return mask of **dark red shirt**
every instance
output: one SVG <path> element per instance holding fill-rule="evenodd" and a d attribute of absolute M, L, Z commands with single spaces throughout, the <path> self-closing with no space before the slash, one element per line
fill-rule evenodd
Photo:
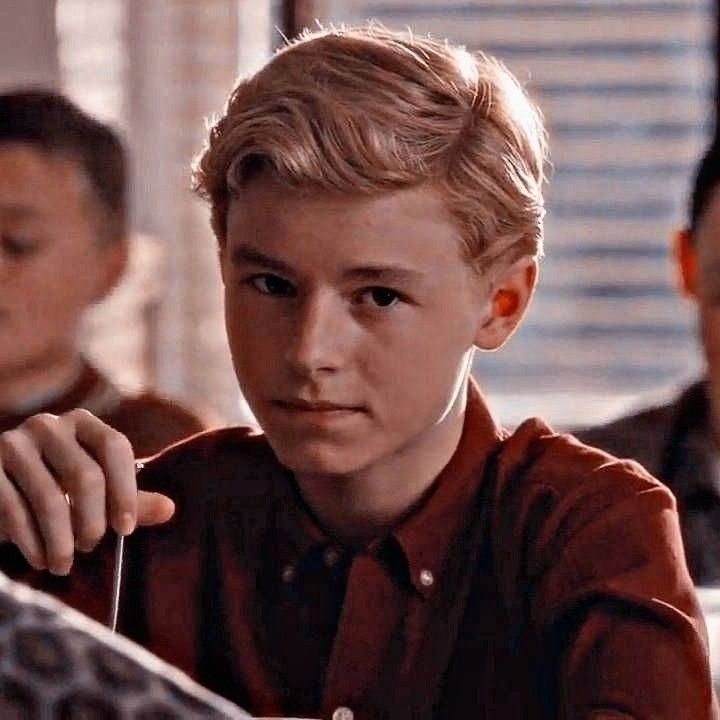
<path fill-rule="evenodd" d="M 232 429 L 198 436 L 151 461 L 142 475 L 143 487 L 167 492 L 177 503 L 176 516 L 166 526 L 140 530 L 129 539 L 121 624 L 124 632 L 205 684 L 258 715 L 295 715 L 354 720 L 456 718 L 519 720 L 581 719 L 704 720 L 717 717 L 711 686 L 704 624 L 684 561 L 674 500 L 668 491 L 636 464 L 616 459 L 555 433 L 539 420 L 529 420 L 507 437 L 494 424 L 478 391 L 472 387 L 464 432 L 457 452 L 421 503 L 389 534 L 363 551 L 349 550 L 321 530 L 297 492 L 292 475 L 279 464 L 264 438 Z"/>

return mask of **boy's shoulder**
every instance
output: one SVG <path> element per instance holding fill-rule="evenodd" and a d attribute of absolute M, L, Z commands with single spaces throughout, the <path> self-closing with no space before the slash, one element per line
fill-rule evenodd
<path fill-rule="evenodd" d="M 149 391 L 137 395 L 123 394 L 120 400 L 102 419 L 110 425 L 127 436 L 138 455 L 151 455 L 180 440 L 189 437 L 205 430 L 213 423 L 210 415 L 185 405 L 177 400 L 167 398 Z"/>
<path fill-rule="evenodd" d="M 236 501 L 244 497 L 256 499 L 260 496 L 266 495 L 273 484 L 286 475 L 287 471 L 280 465 L 264 434 L 247 427 L 231 427 L 202 432 L 172 445 L 153 457 L 143 460 L 143 466 L 138 479 L 138 485 L 143 490 L 161 492 L 168 495 L 180 506 L 226 499 Z"/>
<path fill-rule="evenodd" d="M 651 512 L 645 499 L 651 496 L 661 498 L 660 505 L 674 507 L 674 499 L 665 486 L 636 461 L 625 459 L 619 459 L 600 449 L 586 445 L 572 435 L 554 432 L 542 419 L 533 418 L 526 421 L 505 438 L 496 462 L 496 477 L 492 503 L 496 515 L 505 515 L 506 520 L 522 524 L 532 521 L 541 524 L 554 516 L 554 522 L 564 522 L 564 532 L 569 531 L 574 523 L 585 523 L 619 505 L 633 505 L 638 513 Z"/>
<path fill-rule="evenodd" d="M 517 427 L 514 432 L 507 434 L 498 458 L 498 469 L 500 477 L 505 479 L 520 474 L 524 475 L 529 483 L 545 485 L 562 494 L 581 484 L 594 485 L 599 477 L 625 478 L 626 482 L 632 481 L 634 486 L 661 485 L 640 463 L 631 459 L 619 458 L 604 450 L 587 444 L 573 434 L 556 432 L 541 418 L 530 418 Z"/>
<path fill-rule="evenodd" d="M 154 455 L 143 460 L 144 465 L 159 470 L 167 466 L 189 461 L 194 462 L 208 459 L 219 460 L 234 459 L 244 454 L 256 455 L 260 458 L 269 454 L 274 456 L 263 432 L 248 426 L 233 426 L 206 430 L 178 441 Z"/>
<path fill-rule="evenodd" d="M 517 601 L 528 586 L 535 586 L 538 614 L 546 620 L 561 607 L 569 607 L 585 593 L 610 592 L 618 578 L 633 584 L 628 593 L 643 592 L 633 583 L 643 583 L 643 569 L 671 579 L 654 590 L 663 598 L 676 575 L 687 581 L 683 563 L 678 562 L 682 552 L 675 499 L 669 490 L 635 461 L 619 459 L 599 449 L 585 445 L 571 435 L 554 433 L 542 420 L 530 419 L 506 439 L 497 459 L 490 509 L 489 535 L 499 586 L 510 602 Z"/>

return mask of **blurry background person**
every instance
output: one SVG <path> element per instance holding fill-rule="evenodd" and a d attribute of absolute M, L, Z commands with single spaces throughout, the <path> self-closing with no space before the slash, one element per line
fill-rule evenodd
<path fill-rule="evenodd" d="M 88 409 L 128 436 L 138 456 L 154 453 L 174 441 L 203 429 L 202 421 L 188 409 L 148 392 L 128 396 L 85 361 L 79 346 L 79 331 L 84 311 L 104 297 L 120 279 L 127 257 L 125 153 L 119 140 L 111 129 L 90 117 L 64 97 L 50 92 L 28 91 L 0 95 L 0 430 L 11 429 L 36 412 L 60 413 L 79 406 Z"/>
<path fill-rule="evenodd" d="M 137 457 L 155 453 L 175 441 L 204 429 L 204 422 L 191 410 L 148 391 L 132 395 L 120 389 L 91 365 L 80 350 L 79 332 L 84 312 L 112 289 L 122 275 L 128 253 L 126 219 L 126 163 L 122 144 L 112 130 L 85 113 L 61 95 L 39 91 L 0 94 L 0 432 L 12 428 L 39 411 L 59 414 L 79 406 L 92 412 L 128 437 Z M 70 604 L 100 620 L 107 619 L 107 595 L 91 584 L 87 587 L 32 570 L 13 547 L 3 546 L 0 551 L 15 570 L 13 576 L 56 594 Z M 110 562 L 110 538 L 106 538 Z"/>
<path fill-rule="evenodd" d="M 703 377 L 666 402 L 642 409 L 608 423 L 576 433 L 586 443 L 600 447 L 615 455 L 636 459 L 671 488 L 678 501 L 689 568 L 696 583 L 701 585 L 720 584 L 720 194 L 720 146 L 713 144 L 699 165 L 691 198 L 689 225 L 675 234 L 675 258 L 681 291 L 696 304 L 702 349 L 706 363 Z"/>

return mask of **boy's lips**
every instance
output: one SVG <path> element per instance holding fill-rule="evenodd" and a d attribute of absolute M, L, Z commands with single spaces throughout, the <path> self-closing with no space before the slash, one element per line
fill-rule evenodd
<path fill-rule="evenodd" d="M 319 400 L 313 401 L 297 398 L 276 400 L 274 404 L 284 418 L 284 421 L 293 425 L 298 424 L 307 431 L 334 432 L 340 430 L 349 422 L 351 423 L 363 413 L 364 408 L 360 406 Z"/>
<path fill-rule="evenodd" d="M 300 398 L 292 398 L 290 399 L 279 399 L 275 401 L 275 404 L 286 411 L 302 413 L 309 413 L 328 414 L 346 412 L 358 412 L 364 409 L 360 406 L 324 401 L 312 401 Z"/>

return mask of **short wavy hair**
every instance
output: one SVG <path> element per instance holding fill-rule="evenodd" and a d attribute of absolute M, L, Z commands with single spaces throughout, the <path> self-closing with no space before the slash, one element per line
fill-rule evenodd
<path fill-rule="evenodd" d="M 268 171 L 283 185 L 305 191 L 368 195 L 431 184 L 441 192 L 463 238 L 466 256 L 475 266 L 487 268 L 500 258 L 509 261 L 542 254 L 544 205 L 542 190 L 546 158 L 546 138 L 540 113 L 511 73 L 495 58 L 407 32 L 395 32 L 373 26 L 324 30 L 305 34 L 281 50 L 256 74 L 240 81 L 230 95 L 224 114 L 212 126 L 206 146 L 196 160 L 193 177 L 195 190 L 210 203 L 212 228 L 221 246 L 225 240 L 229 203 L 259 171 Z"/>
<path fill-rule="evenodd" d="M 693 232 L 693 242 L 697 229 L 707 210 L 715 197 L 716 190 L 720 184 L 720 140 L 715 140 L 707 149 L 696 170 L 690 199 L 689 218 L 689 227 Z"/>
<path fill-rule="evenodd" d="M 62 156 L 76 163 L 89 181 L 92 197 L 102 212 L 100 235 L 111 241 L 117 241 L 127 236 L 128 228 L 127 167 L 126 152 L 121 139 L 113 129 L 85 112 L 68 98 L 55 92 L 39 89 L 28 89 L 0 94 L 0 145 L 21 144 L 28 145 L 44 153 Z"/>

